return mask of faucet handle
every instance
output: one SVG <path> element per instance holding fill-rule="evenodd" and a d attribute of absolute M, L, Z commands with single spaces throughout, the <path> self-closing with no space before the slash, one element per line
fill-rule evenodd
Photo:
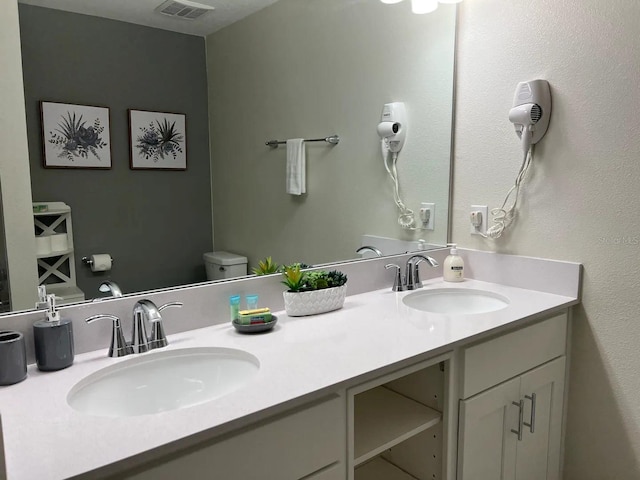
<path fill-rule="evenodd" d="M 394 279 L 394 283 L 392 289 L 392 291 L 396 292 L 399 291 L 404 291 L 404 286 L 401 272 L 401 268 L 399 265 L 395 264 L 387 264 L 386 266 L 385 264 L 385 269 L 394 268 L 396 268 L 396 274 Z"/>
<path fill-rule="evenodd" d="M 149 340 L 149 349 L 161 348 L 167 346 L 168 342 L 164 331 L 162 319 L 152 323 L 152 331 L 151 336 Z M 158 312 L 160 312 L 167 308 L 174 307 L 180 308 L 183 306 L 183 302 L 170 302 L 158 307 Z"/>
<path fill-rule="evenodd" d="M 167 308 L 173 307 L 177 307 L 179 308 L 183 306 L 185 304 L 182 302 L 175 301 L 177 302 L 169 302 L 158 307 L 158 311 L 160 312 Z"/>
<path fill-rule="evenodd" d="M 438 267 L 439 263 L 433 258 L 432 257 L 419 254 L 415 254 L 417 255 L 414 255 L 408 259 L 407 263 L 414 263 L 415 266 L 416 265 L 420 264 L 422 261 L 426 261 L 432 267 Z M 418 260 L 416 261 L 414 262 L 414 260 Z"/>
<path fill-rule="evenodd" d="M 112 320 L 113 321 L 111 342 L 108 353 L 108 357 L 122 357 L 133 353 L 132 347 L 126 343 L 119 318 L 115 316 L 106 314 L 99 314 L 89 317 L 85 321 L 89 324 L 97 320 L 104 319 Z"/>

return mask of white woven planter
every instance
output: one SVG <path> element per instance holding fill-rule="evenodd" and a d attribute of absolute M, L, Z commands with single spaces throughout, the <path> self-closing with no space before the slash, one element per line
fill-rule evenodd
<path fill-rule="evenodd" d="M 288 316 L 302 316 L 318 314 L 342 308 L 346 297 L 346 285 L 313 291 L 303 292 L 283 292 L 285 309 Z"/>

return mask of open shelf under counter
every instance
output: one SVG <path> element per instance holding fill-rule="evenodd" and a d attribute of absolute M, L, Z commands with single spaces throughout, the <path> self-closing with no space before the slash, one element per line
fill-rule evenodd
<path fill-rule="evenodd" d="M 355 480 L 416 480 L 416 478 L 400 469 L 380 456 L 368 462 L 362 465 L 355 470 Z"/>
<path fill-rule="evenodd" d="M 384 386 L 380 386 L 356 395 L 355 399 L 354 420 L 355 425 L 354 448 L 355 453 L 354 466 L 361 464 L 390 448 L 436 425 L 441 422 L 443 416 L 440 412 L 397 393 Z"/>

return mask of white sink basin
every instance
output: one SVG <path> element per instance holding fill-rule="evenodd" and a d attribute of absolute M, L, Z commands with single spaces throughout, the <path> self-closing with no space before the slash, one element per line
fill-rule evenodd
<path fill-rule="evenodd" d="M 509 302 L 507 298 L 492 292 L 472 289 L 452 288 L 439 288 L 437 289 L 422 290 L 408 295 L 403 298 L 403 303 L 409 307 L 426 312 L 444 314 L 474 314 L 485 313 L 499 310 L 508 306 Z"/>
<path fill-rule="evenodd" d="M 195 406 L 218 398 L 240 388 L 258 374 L 260 364 L 257 358 L 245 351 L 223 348 L 192 348 L 158 352 L 153 352 L 103 369 L 83 379 L 72 388 L 67 397 L 68 404 L 75 410 L 92 415 L 111 417 L 123 417 L 152 414 Z"/>

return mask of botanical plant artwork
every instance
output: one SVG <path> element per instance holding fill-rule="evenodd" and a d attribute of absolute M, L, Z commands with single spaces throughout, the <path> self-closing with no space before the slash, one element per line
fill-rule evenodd
<path fill-rule="evenodd" d="M 41 106 L 44 152 L 44 166 L 51 168 L 111 168 L 111 156 L 109 122 L 109 109 L 105 107 L 86 106 L 51 102 L 41 102 Z"/>
<path fill-rule="evenodd" d="M 186 169 L 186 116 L 182 114 L 155 112 L 135 110 L 129 110 L 131 147 L 131 169 L 159 169 L 182 170 Z"/>

